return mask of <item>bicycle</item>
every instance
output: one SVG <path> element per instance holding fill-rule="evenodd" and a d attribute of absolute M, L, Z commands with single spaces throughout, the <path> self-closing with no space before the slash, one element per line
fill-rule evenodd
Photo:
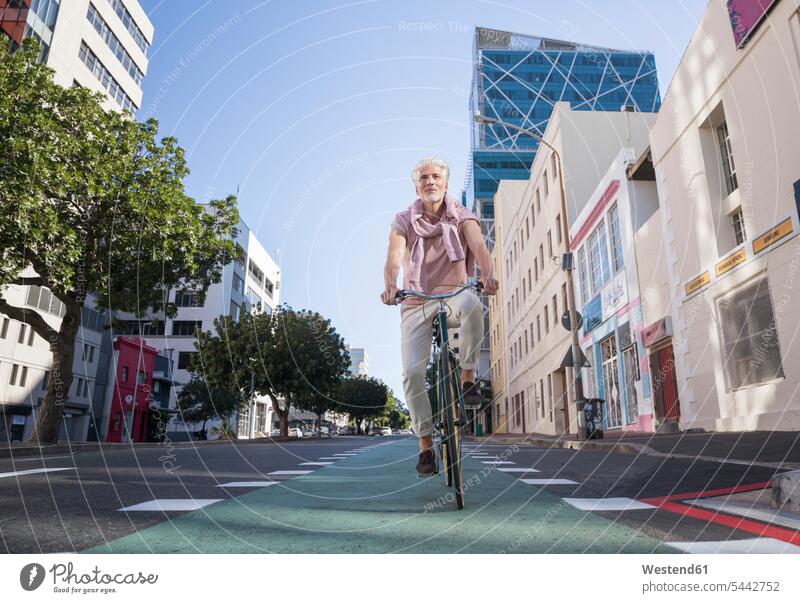
<path fill-rule="evenodd" d="M 430 295 L 415 291 L 402 289 L 398 291 L 395 298 L 398 303 L 409 297 L 414 297 L 427 301 L 438 301 L 437 316 L 433 322 L 432 353 L 432 363 L 434 368 L 436 388 L 435 399 L 431 400 L 434 423 L 434 428 L 439 436 L 438 451 L 444 471 L 446 487 L 454 487 L 457 509 L 464 509 L 464 497 L 461 467 L 461 456 L 460 429 L 467 424 L 464 400 L 459 377 L 460 373 L 457 359 L 449 343 L 447 328 L 447 308 L 446 301 L 468 289 L 473 288 L 479 293 L 483 288 L 481 282 L 470 282 L 451 292 Z"/>

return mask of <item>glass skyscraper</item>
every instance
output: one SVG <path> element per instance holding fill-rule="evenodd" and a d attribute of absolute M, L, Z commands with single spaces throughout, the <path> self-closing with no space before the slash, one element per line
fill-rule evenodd
<path fill-rule="evenodd" d="M 473 77 L 470 104 L 471 111 L 530 129 L 543 135 L 555 103 L 566 100 L 574 110 L 615 111 L 621 110 L 654 112 L 659 109 L 660 99 L 654 55 L 650 52 L 617 50 L 476 27 L 474 40 Z M 501 126 L 473 124 L 470 165 L 462 201 L 480 217 L 489 240 L 493 242 L 493 199 L 500 179 L 527 179 L 539 143 L 530 136 Z"/>

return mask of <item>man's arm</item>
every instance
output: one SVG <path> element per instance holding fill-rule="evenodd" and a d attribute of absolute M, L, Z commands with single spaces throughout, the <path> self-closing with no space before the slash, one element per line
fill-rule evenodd
<path fill-rule="evenodd" d="M 490 295 L 496 294 L 499 284 L 495 278 L 493 272 L 494 268 L 492 260 L 479 225 L 477 221 L 471 219 L 463 222 L 463 232 L 469 249 L 475 257 L 480 269 L 481 275 L 480 280 L 484 287 L 485 292 Z"/>
<path fill-rule="evenodd" d="M 395 296 L 398 290 L 397 285 L 397 281 L 402 263 L 402 259 L 405 251 L 406 239 L 395 227 L 391 227 L 390 231 L 386 262 L 384 269 L 384 276 L 385 288 L 381 295 L 381 300 L 384 304 L 391 305 L 396 305 Z"/>

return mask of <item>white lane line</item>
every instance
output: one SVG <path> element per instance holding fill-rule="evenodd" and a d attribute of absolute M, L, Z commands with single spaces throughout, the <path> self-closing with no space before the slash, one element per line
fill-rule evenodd
<path fill-rule="evenodd" d="M 487 461 L 482 461 L 482 463 L 487 464 L 495 465 L 502 464 L 515 464 L 514 462 L 510 461 L 504 461 L 491 460 Z"/>
<path fill-rule="evenodd" d="M 319 461 L 315 462 L 306 462 L 300 463 L 300 466 L 324 466 L 333 464 L 333 462 L 329 461 Z"/>
<path fill-rule="evenodd" d="M 66 467 L 62 468 L 44 468 L 25 470 L 2 473 L 0 473 L 0 478 L 12 477 L 16 476 L 36 474 L 42 473 L 62 471 L 69 470 L 75 470 L 75 467 Z"/>
<path fill-rule="evenodd" d="M 357 456 L 357 454 L 351 453 L 336 453 L 332 456 L 337 457 L 342 457 Z"/>
<path fill-rule="evenodd" d="M 14 458 L 13 461 L 19 463 L 19 462 L 40 461 L 45 461 L 54 459 L 69 458 L 73 457 L 70 455 L 57 455 L 59 456 L 40 457 L 36 457 Z"/>
<path fill-rule="evenodd" d="M 120 511 L 189 511 L 196 510 L 220 501 L 224 499 L 155 499 L 153 500 L 118 509 Z"/>
<path fill-rule="evenodd" d="M 611 497 L 607 498 L 564 498 L 563 500 L 572 506 L 578 509 L 588 511 L 624 511 L 646 509 L 651 509 L 656 508 L 652 505 L 641 502 L 631 498 L 623 497 Z"/>
<path fill-rule="evenodd" d="M 502 467 L 498 467 L 498 470 L 502 472 L 526 473 L 536 473 L 541 471 L 533 468 L 518 468 Z"/>
<path fill-rule="evenodd" d="M 800 554 L 800 547 L 780 540 L 768 538 L 754 538 L 750 539 L 718 541 L 698 542 L 665 542 L 664 544 L 687 553 L 698 554 L 740 554 L 744 553 L 763 554 L 782 554 L 787 553 Z"/>
<path fill-rule="evenodd" d="M 320 460 L 329 460 L 334 461 L 343 460 L 343 458 L 341 457 L 320 457 L 319 461 Z"/>
<path fill-rule="evenodd" d="M 570 485 L 577 484 L 577 482 L 571 480 L 565 479 L 543 478 L 541 479 L 526 479 L 524 478 L 519 480 L 527 484 L 534 485 Z"/>
<path fill-rule="evenodd" d="M 269 473 L 268 475 L 302 475 L 314 472 L 311 470 L 280 470 L 274 471 Z"/>
<path fill-rule="evenodd" d="M 796 530 L 800 530 L 800 517 L 793 513 L 787 513 L 761 505 L 757 506 L 737 501 L 725 500 L 716 500 L 712 499 L 700 499 L 683 501 L 693 505 L 716 510 L 784 526 Z"/>
<path fill-rule="evenodd" d="M 264 487 L 274 485 L 279 482 L 273 481 L 238 481 L 236 482 L 230 482 L 223 484 L 216 485 L 217 487 L 224 488 L 255 487 Z"/>

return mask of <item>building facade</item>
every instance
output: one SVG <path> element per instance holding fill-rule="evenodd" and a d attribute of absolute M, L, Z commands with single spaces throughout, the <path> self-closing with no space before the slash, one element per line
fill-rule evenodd
<path fill-rule="evenodd" d="M 505 396 L 509 402 L 506 424 L 508 431 L 519 433 L 533 432 L 551 434 L 575 433 L 577 426 L 576 408 L 569 402 L 568 385 L 573 381 L 563 363 L 570 344 L 570 333 L 561 325 L 561 318 L 567 306 L 567 280 L 559 262 L 566 248 L 563 233 L 564 219 L 570 229 L 592 197 L 608 166 L 625 146 L 640 152 L 647 147 L 649 129 L 655 117 L 652 113 L 572 111 L 566 103 L 559 103 L 550 119 L 544 135 L 561 157 L 561 165 L 555 154 L 544 146 L 540 147 L 532 166 L 530 179 L 502 206 L 512 214 L 504 217 L 497 242 L 504 307 L 497 309 L 504 322 L 505 339 L 497 343 L 497 353 L 507 356 L 506 393 L 501 397 L 494 392 L 494 400 L 502 399 L 501 411 L 505 411 Z M 563 168 L 567 216 L 562 212 L 559 173 Z"/>
<path fill-rule="evenodd" d="M 213 320 L 223 315 L 230 315 L 236 320 L 245 312 L 256 311 L 271 312 L 279 305 L 280 269 L 255 235 L 244 222 L 240 221 L 234 241 L 237 252 L 237 259 L 223 267 L 221 282 L 210 285 L 203 303 L 193 291 L 176 290 L 169 292 L 169 300 L 177 306 L 178 314 L 170 320 L 161 313 L 138 319 L 131 314 L 118 313 L 114 335 L 125 335 L 140 338 L 175 364 L 171 377 L 173 385 L 169 395 L 169 409 L 173 411 L 177 408 L 176 399 L 181 387 L 190 380 L 189 366 L 193 355 L 197 353 L 195 346 L 195 329 L 214 332 Z M 268 433 L 271 420 L 271 401 L 266 397 L 258 397 L 251 406 L 239 413 L 232 421 L 239 438 L 252 438 L 258 433 Z M 174 412 L 167 426 L 167 435 L 174 440 L 188 439 L 198 428 L 195 424 L 184 424 Z M 111 408 L 106 404 L 104 422 L 108 422 Z"/>
<path fill-rule="evenodd" d="M 346 344 L 346 348 L 349 354 L 351 362 L 350 370 L 353 376 L 358 376 L 369 377 L 369 371 L 368 356 L 364 348 L 353 348 Z"/>
<path fill-rule="evenodd" d="M 142 83 L 148 67 L 147 53 L 153 38 L 153 26 L 137 0 L 0 0 L 0 30 L 7 35 L 9 49 L 16 49 L 25 37 L 35 38 L 40 45 L 40 59 L 55 70 L 54 81 L 63 86 L 77 85 L 105 94 L 107 109 L 134 113 L 141 107 Z"/>
<path fill-rule="evenodd" d="M 576 305 L 583 318 L 580 345 L 591 366 L 583 369 L 582 379 L 585 397 L 605 399 L 603 429 L 652 432 L 655 428 L 653 394 L 643 336 L 644 328 L 635 234 L 658 210 L 658 199 L 652 163 L 648 161 L 649 150 L 637 159 L 632 148 L 624 148 L 618 154 L 570 229 L 570 245 L 575 258 L 574 282 Z"/>
<path fill-rule="evenodd" d="M 660 200 L 667 299 L 656 299 L 645 311 L 645 320 L 654 333 L 653 348 L 671 343 L 662 361 L 673 365 L 677 376 L 677 415 L 681 427 L 723 431 L 757 429 L 800 430 L 800 399 L 795 395 L 800 382 L 795 335 L 800 309 L 795 302 L 800 254 L 798 207 L 800 203 L 800 168 L 796 159 L 800 132 L 800 17 L 797 1 L 750 2 L 711 0 L 678 66 L 651 134 L 651 146 Z"/>

